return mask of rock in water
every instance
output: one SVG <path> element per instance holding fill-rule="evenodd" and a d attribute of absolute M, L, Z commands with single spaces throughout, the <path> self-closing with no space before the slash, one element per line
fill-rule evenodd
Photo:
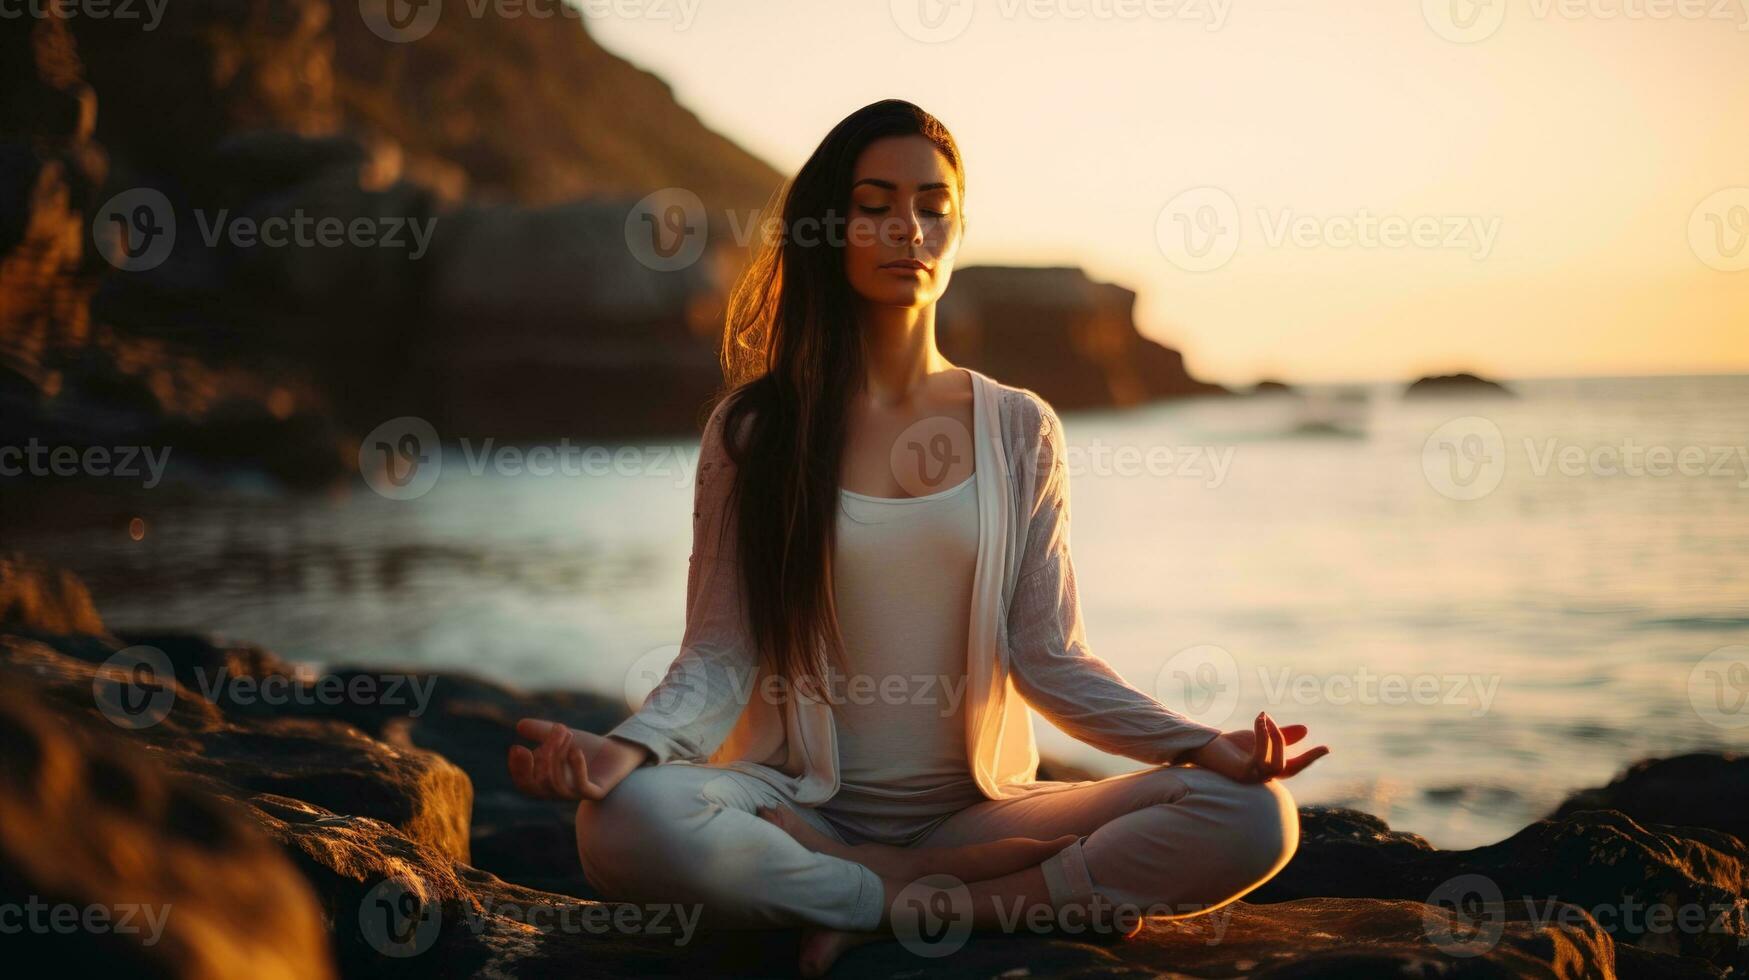
<path fill-rule="evenodd" d="M 1516 397 L 1515 393 L 1502 384 L 1465 372 L 1455 374 L 1423 377 L 1410 384 L 1405 391 L 1405 398 L 1419 398 L 1433 396 L 1493 396 Z"/>

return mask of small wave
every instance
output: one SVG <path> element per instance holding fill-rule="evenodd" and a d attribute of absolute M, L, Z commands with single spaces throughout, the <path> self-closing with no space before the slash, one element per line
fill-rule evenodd
<path fill-rule="evenodd" d="M 1635 624 L 1635 628 L 1640 629 L 1717 630 L 1736 630 L 1749 629 L 1749 617 L 1729 616 L 1691 616 L 1689 617 L 1672 617 L 1643 620 Z"/>

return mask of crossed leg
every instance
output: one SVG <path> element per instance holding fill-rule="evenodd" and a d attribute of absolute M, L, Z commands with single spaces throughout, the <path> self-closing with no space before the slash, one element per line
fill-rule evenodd
<path fill-rule="evenodd" d="M 1071 833 L 1078 839 L 1038 865 L 1052 909 L 1081 908 L 1093 902 L 1139 910 L 1146 915 L 1179 918 L 1208 913 L 1236 900 L 1275 876 L 1291 859 L 1299 843 L 1297 804 L 1280 780 L 1244 784 L 1204 768 L 1159 767 L 1009 799 L 984 801 L 954 814 L 921 843 L 926 847 L 955 847 L 1019 833 L 1042 838 Z"/>

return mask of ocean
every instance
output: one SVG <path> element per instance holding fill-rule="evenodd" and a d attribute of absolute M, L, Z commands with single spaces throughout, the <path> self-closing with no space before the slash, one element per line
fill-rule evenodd
<path fill-rule="evenodd" d="M 1064 413 L 1071 464 L 1072 550 L 1089 647 L 1139 687 L 1206 723 L 1247 728 L 1259 709 L 1311 729 L 1301 748 L 1325 743 L 1333 753 L 1286 783 L 1302 803 L 1356 806 L 1446 848 L 1494 843 L 1544 815 L 1573 790 L 1603 783 L 1639 757 L 1749 747 L 1749 376 L 1511 380 L 1516 396 L 1404 400 L 1400 384 L 1305 387 L 1300 395 L 1181 401 L 1127 411 Z M 468 670 L 521 687 L 590 689 L 635 702 L 650 666 L 681 639 L 696 441 L 608 447 L 450 447 L 428 493 L 401 501 L 368 489 L 298 496 L 238 483 L 223 491 L 100 485 L 55 520 L 4 520 L 7 545 L 72 568 L 85 578 L 112 628 L 188 627 L 262 645 L 294 660 Z M 1140 767 L 1081 745 L 1039 720 L 1041 752 L 1102 774 Z M 41 493 L 54 479 L 12 479 L 7 494 Z"/>

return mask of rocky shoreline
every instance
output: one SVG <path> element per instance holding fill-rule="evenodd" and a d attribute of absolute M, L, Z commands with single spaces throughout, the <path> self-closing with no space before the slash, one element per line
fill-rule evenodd
<path fill-rule="evenodd" d="M 795 935 L 715 932 L 597 900 L 577 866 L 570 805 L 526 799 L 511 786 L 503 763 L 516 719 L 533 714 L 600 731 L 624 714 L 617 700 L 569 692 L 526 693 L 466 675 L 341 668 L 314 675 L 258 648 L 191 634 L 139 633 L 105 627 L 78 579 L 22 558 L 0 560 L 0 902 L 161 909 L 161 940 L 146 946 L 142 932 L 45 929 L 8 937 L 7 948 L 47 955 L 78 972 L 191 977 L 475 976 L 792 975 Z M 1120 942 L 1072 932 L 977 936 L 950 957 L 923 959 L 896 943 L 877 943 L 848 953 L 834 976 L 1506 977 L 1727 978 L 1749 970 L 1749 756 L 1706 754 L 1640 762 L 1610 786 L 1578 793 L 1554 813 L 1493 846 L 1448 852 L 1353 809 L 1302 807 L 1302 845 L 1286 870 L 1240 902 L 1192 920 L 1151 920 L 1136 938 Z"/>

